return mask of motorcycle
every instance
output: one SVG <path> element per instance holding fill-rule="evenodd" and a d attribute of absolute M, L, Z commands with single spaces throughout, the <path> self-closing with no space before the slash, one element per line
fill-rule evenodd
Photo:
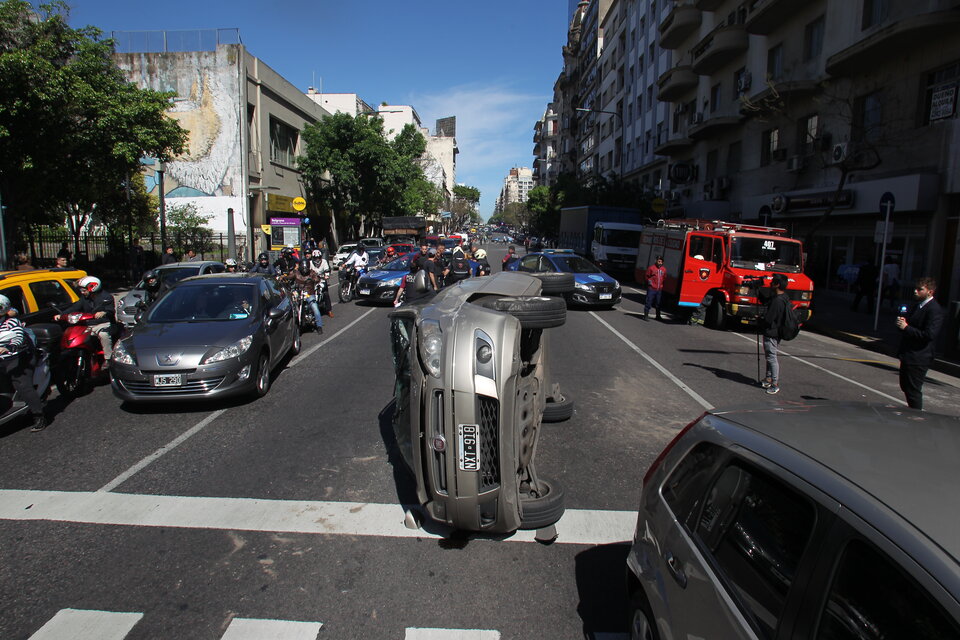
<path fill-rule="evenodd" d="M 90 326 L 104 322 L 92 313 L 75 312 L 61 315 L 60 321 L 66 324 L 60 340 L 60 352 L 57 364 L 56 386 L 61 395 L 68 397 L 75 397 L 83 395 L 91 389 L 95 380 L 105 374 L 105 357 L 99 337 L 92 330 Z"/>
<path fill-rule="evenodd" d="M 344 303 L 349 302 L 356 297 L 355 291 L 357 283 L 362 275 L 366 273 L 366 268 L 357 268 L 352 265 L 348 267 L 341 267 L 338 272 L 339 284 L 339 302 Z"/>
<path fill-rule="evenodd" d="M 0 354 L 0 367 L 7 375 L 0 376 L 0 425 L 7 423 L 27 414 L 29 409 L 25 401 L 20 398 L 13 387 L 9 373 L 16 368 L 20 356 L 16 353 Z M 35 362 L 33 384 L 41 398 L 46 397 L 50 390 L 51 374 L 49 363 L 49 355 L 44 349 L 37 349 L 34 356 Z"/>

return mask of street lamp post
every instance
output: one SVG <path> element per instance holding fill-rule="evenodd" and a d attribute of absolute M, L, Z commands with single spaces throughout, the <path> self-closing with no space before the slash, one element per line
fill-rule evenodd
<path fill-rule="evenodd" d="M 578 107 L 574 109 L 579 112 L 600 113 L 616 116 L 620 122 L 621 138 L 620 161 L 620 180 L 623 181 L 624 177 L 624 161 L 625 157 L 624 148 L 624 141 L 625 135 L 623 117 L 619 112 L 613 111 Z"/>
<path fill-rule="evenodd" d="M 161 254 L 165 252 L 167 244 L 166 237 L 165 193 L 164 190 L 164 175 L 166 168 L 166 163 L 160 161 L 156 166 L 156 172 L 158 176 L 158 191 L 160 218 L 161 246 L 162 244 Z"/>

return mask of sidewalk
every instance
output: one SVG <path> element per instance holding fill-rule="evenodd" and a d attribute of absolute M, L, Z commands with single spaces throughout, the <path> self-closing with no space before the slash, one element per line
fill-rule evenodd
<path fill-rule="evenodd" d="M 811 319 L 804 325 L 804 329 L 832 337 L 872 351 L 885 354 L 895 358 L 900 341 L 900 331 L 895 327 L 896 309 L 891 308 L 886 302 L 881 306 L 877 331 L 874 331 L 874 314 L 865 310 L 866 300 L 861 301 L 860 310 L 855 312 L 850 309 L 853 298 L 852 294 L 820 290 L 815 292 L 814 310 Z M 960 377 L 960 359 L 940 354 L 932 368 L 948 375 Z M 945 318 L 944 326 L 941 330 L 940 344 L 946 344 L 943 334 L 951 330 L 950 318 Z"/>

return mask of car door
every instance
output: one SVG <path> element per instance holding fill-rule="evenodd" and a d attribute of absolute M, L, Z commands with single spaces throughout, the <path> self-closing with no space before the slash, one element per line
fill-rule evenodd
<path fill-rule="evenodd" d="M 273 278 L 263 280 L 266 288 L 266 311 L 269 315 L 271 309 L 279 309 L 283 314 L 275 320 L 267 322 L 267 332 L 272 361 L 272 365 L 278 362 L 281 357 L 285 355 L 293 340 L 293 333 L 295 320 L 292 311 L 292 303 L 282 287 Z"/>
<path fill-rule="evenodd" d="M 518 271 L 527 272 L 540 272 L 541 256 L 537 255 L 527 255 L 520 259 L 517 269 Z"/>
<path fill-rule="evenodd" d="M 43 322 L 52 322 L 53 316 L 57 314 L 56 308 L 64 308 L 72 304 L 73 300 L 65 283 L 59 280 L 54 279 L 32 282 L 27 284 L 36 304 L 35 312 L 24 314 L 23 321 L 27 324 Z"/>
<path fill-rule="evenodd" d="M 712 235 L 699 233 L 690 233 L 687 244 L 687 255 L 683 263 L 682 284 L 679 302 L 695 305 L 699 304 L 710 290 L 722 284 L 721 266 L 723 262 L 723 249 L 721 239 Z"/>

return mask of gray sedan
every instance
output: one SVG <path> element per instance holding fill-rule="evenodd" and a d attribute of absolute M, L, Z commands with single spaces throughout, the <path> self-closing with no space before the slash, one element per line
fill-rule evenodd
<path fill-rule="evenodd" d="M 198 276 L 182 280 L 156 303 L 135 327 L 131 335 L 116 344 L 111 365 L 112 388 L 115 394 L 126 401 L 157 401 L 220 397 L 245 393 L 261 396 L 267 394 L 271 381 L 271 371 L 287 353 L 299 354 L 301 342 L 289 295 L 271 276 L 240 273 Z"/>

